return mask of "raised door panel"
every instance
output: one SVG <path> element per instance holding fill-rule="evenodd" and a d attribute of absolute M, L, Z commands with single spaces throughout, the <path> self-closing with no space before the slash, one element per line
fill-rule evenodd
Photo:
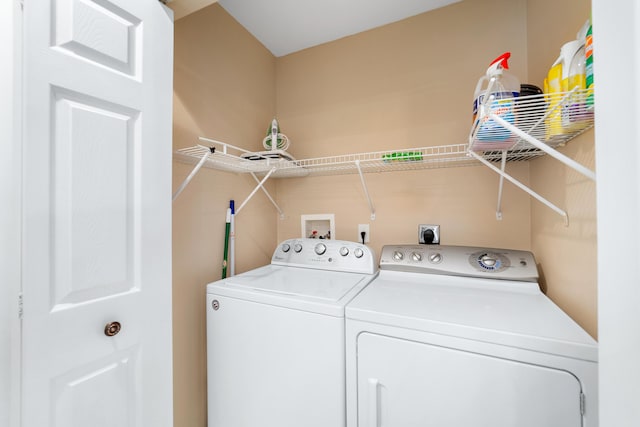
<path fill-rule="evenodd" d="M 52 379 L 51 386 L 51 394 L 56 404 L 52 406 L 51 425 L 57 427 L 108 427 L 119 426 L 123 427 L 141 425 L 139 418 L 141 390 L 135 379 L 138 370 L 139 356 L 138 351 L 129 351 L 119 352 L 104 359 L 95 361 L 91 364 L 84 366 L 80 366 L 68 373 Z M 106 389 L 111 392 L 105 394 Z"/>
<path fill-rule="evenodd" d="M 108 68 L 132 75 L 136 75 L 138 70 L 137 64 L 141 57 L 141 19 L 135 16 L 112 2 L 101 0 L 58 0 L 53 3 L 52 28 L 52 45 L 58 49 Z"/>
<path fill-rule="evenodd" d="M 56 88 L 53 94 L 54 108 L 51 168 L 52 172 L 51 186 L 53 267 L 52 288 L 54 311 L 73 304 L 137 289 L 139 285 L 135 272 L 136 249 L 140 248 L 138 235 L 135 231 L 135 218 L 140 216 L 139 208 L 140 201 L 135 192 L 137 178 L 134 171 L 139 168 L 135 154 L 140 143 L 137 128 L 138 112 L 122 106 L 113 105 L 88 97 Z"/>

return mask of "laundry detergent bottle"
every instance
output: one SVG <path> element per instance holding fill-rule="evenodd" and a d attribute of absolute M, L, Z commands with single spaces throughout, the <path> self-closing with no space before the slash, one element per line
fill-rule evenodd
<path fill-rule="evenodd" d="M 585 128 L 593 116 L 593 112 L 587 109 L 585 91 L 586 87 L 585 60 L 585 48 L 583 44 L 575 53 L 572 59 L 565 79 L 563 79 L 563 91 L 571 92 L 562 107 L 562 127 L 564 132 L 575 132 Z"/>
<path fill-rule="evenodd" d="M 484 76 L 479 79 L 475 89 L 473 109 L 473 122 L 472 135 L 474 135 L 472 146 L 474 150 L 481 151 L 489 149 L 508 149 L 517 141 L 517 137 L 502 125 L 491 118 L 491 113 L 512 124 L 515 122 L 515 98 L 519 96 L 520 90 L 520 83 L 517 77 L 508 72 L 508 60 L 511 56 L 511 52 L 506 52 L 491 62 Z"/>
<path fill-rule="evenodd" d="M 560 55 L 553 64 L 547 76 L 548 84 L 548 113 L 546 121 L 547 140 L 551 140 L 555 137 L 574 131 L 584 125 L 585 121 L 580 113 L 581 105 L 579 98 L 583 95 L 578 91 L 576 95 L 565 97 L 567 91 L 585 89 L 585 61 L 584 38 L 578 32 L 578 39 L 565 43 L 561 48 Z"/>
<path fill-rule="evenodd" d="M 594 85 L 593 62 L 593 43 L 592 24 L 590 18 L 585 36 L 585 83 L 587 91 L 586 100 L 587 109 L 593 112 L 594 104 Z"/>

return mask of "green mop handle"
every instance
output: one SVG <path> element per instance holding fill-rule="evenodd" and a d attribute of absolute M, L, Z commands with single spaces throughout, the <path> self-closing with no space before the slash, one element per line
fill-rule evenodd
<path fill-rule="evenodd" d="M 225 232 L 224 249 L 222 269 L 222 279 L 226 278 L 227 274 L 228 256 L 228 252 L 230 232 L 231 214 L 231 209 L 227 207 L 226 219 Z"/>

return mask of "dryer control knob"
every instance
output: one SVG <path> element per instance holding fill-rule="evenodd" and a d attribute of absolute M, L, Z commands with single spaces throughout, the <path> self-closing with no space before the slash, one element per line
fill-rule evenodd
<path fill-rule="evenodd" d="M 315 246 L 315 253 L 319 255 L 321 255 L 325 253 L 326 251 L 326 245 L 320 243 Z"/>
<path fill-rule="evenodd" d="M 393 255 L 393 259 L 397 261 L 400 261 L 404 259 L 404 255 L 402 252 L 398 251 L 394 251 Z"/>
<path fill-rule="evenodd" d="M 340 248 L 339 252 L 343 257 L 348 255 L 349 254 L 349 250 L 348 248 L 343 246 L 343 247 Z"/>
<path fill-rule="evenodd" d="M 429 254 L 429 261 L 433 263 L 440 263 L 442 260 L 442 255 L 439 253 L 433 253 Z"/>
<path fill-rule="evenodd" d="M 290 245 L 285 243 L 285 244 L 282 245 L 282 251 L 286 253 L 287 251 L 288 253 L 291 247 L 290 246 Z"/>
<path fill-rule="evenodd" d="M 418 252 L 414 252 L 411 254 L 412 260 L 417 262 L 422 261 L 422 254 Z"/>
<path fill-rule="evenodd" d="M 300 253 L 302 250 L 302 245 L 298 243 L 294 245 L 294 250 L 296 253 Z"/>
<path fill-rule="evenodd" d="M 356 258 L 360 258 L 364 255 L 364 251 L 360 248 L 356 248 L 354 251 L 354 254 Z"/>
<path fill-rule="evenodd" d="M 491 255 L 487 254 L 484 254 L 480 259 L 481 264 L 482 264 L 487 267 L 491 268 L 495 267 L 498 262 L 496 258 Z"/>

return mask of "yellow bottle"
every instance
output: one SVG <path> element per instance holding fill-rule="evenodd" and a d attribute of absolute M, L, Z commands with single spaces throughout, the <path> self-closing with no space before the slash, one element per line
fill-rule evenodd
<path fill-rule="evenodd" d="M 546 81 L 547 105 L 548 114 L 545 120 L 546 128 L 546 139 L 549 140 L 558 135 L 562 135 L 561 108 L 560 103 L 562 88 L 562 74 L 563 66 L 562 62 L 556 61 L 549 71 Z"/>
<path fill-rule="evenodd" d="M 577 53 L 584 45 L 583 41 L 579 40 L 573 40 L 563 45 L 559 56 L 552 66 L 547 76 L 549 97 L 548 102 L 548 115 L 546 121 L 547 140 L 550 140 L 557 136 L 567 133 L 567 130 L 563 127 L 562 116 L 562 108 L 563 92 L 567 92 L 569 85 L 569 77 L 571 69 L 571 63 L 574 57 Z"/>

